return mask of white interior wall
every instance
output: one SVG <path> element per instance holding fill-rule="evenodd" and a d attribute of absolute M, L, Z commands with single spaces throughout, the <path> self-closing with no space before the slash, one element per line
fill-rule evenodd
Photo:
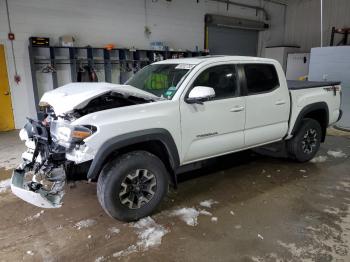
<path fill-rule="evenodd" d="M 320 0 L 288 0 L 286 31 L 285 36 L 285 43 L 288 44 L 301 45 L 301 51 L 310 52 L 311 47 L 318 47 L 321 45 L 320 40 L 320 34 L 321 30 L 320 21 Z M 330 42 L 331 30 L 333 26 L 340 28 L 345 27 L 350 27 L 350 0 L 323 0 L 324 4 L 323 19 L 324 19 L 323 28 L 323 45 L 328 46 Z"/>
<path fill-rule="evenodd" d="M 68 34 L 76 36 L 78 46 L 88 45 L 95 46 L 102 46 L 108 43 L 114 43 L 119 47 L 126 47 L 149 48 L 149 42 L 153 40 L 165 41 L 169 46 L 176 48 L 195 50 L 197 45 L 202 50 L 204 42 L 204 15 L 208 13 L 261 20 L 263 16 L 252 9 L 232 6 L 226 11 L 226 4 L 205 0 L 200 0 L 198 4 L 196 0 L 174 0 L 170 2 L 163 0 L 146 0 L 147 19 L 145 15 L 145 1 L 139 0 L 9 0 L 9 5 L 12 29 L 16 37 L 14 44 L 18 72 L 22 79 L 18 85 L 13 81 L 14 75 L 14 69 L 10 46 L 10 42 L 7 40 L 8 26 L 6 15 L 5 0 L 0 0 L 0 42 L 6 46 L 8 68 L 16 128 L 21 128 L 25 122 L 25 116 L 35 117 L 35 110 L 31 75 L 28 52 L 28 37 L 33 36 L 43 36 L 50 37 L 53 44 L 57 44 L 57 40 L 60 35 Z M 260 0 L 240 0 L 241 3 L 264 6 L 270 14 L 270 29 L 260 34 L 259 48 L 260 52 L 265 45 L 281 44 L 284 39 L 284 6 Z M 151 37 L 147 39 L 144 34 L 145 20 L 152 31 Z"/>

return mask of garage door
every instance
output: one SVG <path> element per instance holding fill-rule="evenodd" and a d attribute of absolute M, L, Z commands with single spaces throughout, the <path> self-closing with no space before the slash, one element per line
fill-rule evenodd
<path fill-rule="evenodd" d="M 257 56 L 258 36 L 258 31 L 254 30 L 239 29 L 233 28 L 214 26 L 208 26 L 208 44 L 209 50 L 211 55 L 232 55 L 253 56 Z"/>

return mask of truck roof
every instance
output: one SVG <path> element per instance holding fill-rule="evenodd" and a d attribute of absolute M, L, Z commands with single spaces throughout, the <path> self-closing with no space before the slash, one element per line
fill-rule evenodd
<path fill-rule="evenodd" d="M 187 64 L 196 65 L 201 63 L 208 62 L 212 63 L 214 62 L 233 61 L 237 61 L 237 62 L 241 61 L 262 62 L 275 62 L 275 60 L 266 58 L 255 57 L 245 56 L 238 56 L 211 55 L 207 56 L 203 56 L 186 58 L 170 59 L 160 61 L 155 63 L 156 64 Z"/>

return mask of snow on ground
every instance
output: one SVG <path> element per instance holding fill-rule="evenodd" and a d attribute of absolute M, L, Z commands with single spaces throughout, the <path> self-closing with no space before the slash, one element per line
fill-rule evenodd
<path fill-rule="evenodd" d="M 130 245 L 127 249 L 114 253 L 112 257 L 124 257 L 136 252 L 141 252 L 146 251 L 150 248 L 160 246 L 163 236 L 170 232 L 161 225 L 156 223 L 150 216 L 145 218 L 141 219 L 137 222 L 130 224 L 135 229 L 138 236 L 138 240 L 136 244 Z"/>
<path fill-rule="evenodd" d="M 42 210 L 36 214 L 32 216 L 30 216 L 26 218 L 25 217 L 25 222 L 32 221 L 39 218 L 43 213 L 44 215 L 44 210 Z"/>
<path fill-rule="evenodd" d="M 119 229 L 115 227 L 110 227 L 112 228 L 108 228 L 108 231 L 112 234 L 116 234 L 120 233 L 120 229 Z"/>
<path fill-rule="evenodd" d="M 317 156 L 319 157 L 314 157 L 314 158 L 310 160 L 310 162 L 315 163 L 321 163 L 326 161 L 328 157 L 326 156 Z"/>
<path fill-rule="evenodd" d="M 113 257 L 117 257 L 116 258 L 120 257 L 124 257 L 130 255 L 130 254 L 138 252 L 137 246 L 136 245 L 132 245 L 127 248 L 128 249 L 122 250 L 113 254 Z"/>
<path fill-rule="evenodd" d="M 199 215 L 200 214 L 199 211 L 194 208 L 181 208 L 176 210 L 175 210 L 169 215 L 174 216 L 179 216 L 181 220 L 183 220 L 187 225 L 191 226 L 195 226 L 198 224 L 197 219 L 197 218 Z"/>
<path fill-rule="evenodd" d="M 329 150 L 327 153 L 327 154 L 336 158 L 340 158 L 348 156 L 346 154 L 342 152 L 342 150 L 337 151 Z"/>
<path fill-rule="evenodd" d="M 30 250 L 29 249 L 26 253 L 31 256 L 35 255 L 34 254 L 34 252 Z"/>
<path fill-rule="evenodd" d="M 286 249 L 296 257 L 298 257 L 300 258 L 304 251 L 302 248 L 298 247 L 297 247 L 295 243 L 287 243 L 283 242 L 280 240 L 277 241 L 278 245 L 279 245 L 285 248 Z"/>
<path fill-rule="evenodd" d="M 6 192 L 8 188 L 9 189 L 10 187 L 11 179 L 8 179 L 0 181 L 0 193 Z"/>
<path fill-rule="evenodd" d="M 212 200 L 214 199 L 211 199 L 207 200 L 200 202 L 200 205 L 207 208 L 212 208 L 210 207 L 214 204 L 216 204 L 219 202 Z"/>
<path fill-rule="evenodd" d="M 218 220 L 218 218 L 217 217 L 213 217 L 212 216 L 211 221 L 216 223 Z"/>
<path fill-rule="evenodd" d="M 83 228 L 87 228 L 96 224 L 97 222 L 95 220 L 91 219 L 85 219 L 87 220 L 82 220 L 76 223 L 76 224 L 73 226 L 79 230 Z"/>
<path fill-rule="evenodd" d="M 170 231 L 166 230 L 163 226 L 158 224 L 150 217 L 146 217 L 146 218 L 140 220 L 133 225 L 137 232 L 139 240 L 137 244 L 143 251 L 147 250 L 151 247 L 159 246 L 161 243 L 162 237 Z"/>
<path fill-rule="evenodd" d="M 198 211 L 200 212 L 200 214 L 208 216 L 212 216 L 212 213 L 208 212 L 210 211 L 203 210 Z"/>
<path fill-rule="evenodd" d="M 198 224 L 198 217 L 200 214 L 209 216 L 213 215 L 211 213 L 205 210 L 198 210 L 194 208 L 181 208 L 175 210 L 170 213 L 170 216 L 176 216 L 180 217 L 180 219 L 184 221 L 187 225 L 192 226 L 197 226 Z"/>
<path fill-rule="evenodd" d="M 104 256 L 101 256 L 97 258 L 96 257 L 95 262 L 102 262 L 106 260 Z"/>
<path fill-rule="evenodd" d="M 340 213 L 341 211 L 340 209 L 332 207 L 328 207 L 330 208 L 325 208 L 323 211 L 330 214 L 334 214 L 336 215 Z"/>

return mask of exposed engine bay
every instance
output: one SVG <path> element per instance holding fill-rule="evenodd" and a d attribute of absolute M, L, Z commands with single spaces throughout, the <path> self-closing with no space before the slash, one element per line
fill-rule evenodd
<path fill-rule="evenodd" d="M 45 208 L 56 208 L 61 206 L 64 193 L 64 188 L 67 178 L 77 177 L 82 178 L 81 174 L 84 173 L 85 179 L 92 156 L 84 144 L 84 139 L 92 135 L 97 130 L 95 126 L 91 125 L 87 125 L 81 126 L 72 124 L 73 121 L 85 115 L 100 111 L 139 104 L 151 102 L 155 100 L 136 96 L 121 94 L 117 92 L 110 91 L 94 98 L 88 101 L 83 107 L 75 108 L 64 114 L 56 115 L 54 108 L 49 103 L 40 103 L 43 119 L 39 120 L 28 119 L 27 123 L 20 133 L 20 139 L 26 142 L 27 150 L 22 155 L 23 163 L 13 172 L 11 188 L 14 194 L 26 201 L 34 205 Z"/>
<path fill-rule="evenodd" d="M 129 106 L 139 104 L 152 102 L 152 100 L 147 99 L 134 96 L 129 96 L 127 97 L 121 94 L 114 92 L 110 92 L 106 94 L 105 94 L 93 99 L 84 107 L 80 109 L 75 109 L 73 113 L 72 114 L 68 114 L 68 116 L 73 116 L 74 118 L 78 118 L 88 114 L 100 111 L 127 106 Z"/>

